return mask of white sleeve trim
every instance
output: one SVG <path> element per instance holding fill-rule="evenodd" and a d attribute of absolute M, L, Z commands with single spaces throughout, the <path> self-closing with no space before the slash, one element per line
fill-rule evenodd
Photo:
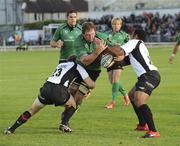
<path fill-rule="evenodd" d="M 83 67 L 78 64 L 77 65 L 77 69 L 81 76 L 83 80 L 87 78 L 88 76 L 89 78 L 89 75 Z"/>

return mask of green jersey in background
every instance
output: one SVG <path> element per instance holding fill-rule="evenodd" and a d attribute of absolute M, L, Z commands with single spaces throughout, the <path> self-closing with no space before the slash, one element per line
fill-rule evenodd
<path fill-rule="evenodd" d="M 115 41 L 116 43 L 117 44 L 122 45 L 127 42 L 128 42 L 129 38 L 129 36 L 126 32 L 122 31 L 114 32 L 112 30 L 105 33 L 109 34 L 108 35 L 109 39 Z"/>
<path fill-rule="evenodd" d="M 180 43 L 180 32 L 179 32 L 176 37 L 176 40 L 179 45 Z"/>
<path fill-rule="evenodd" d="M 78 24 L 74 27 L 70 27 L 67 23 L 62 25 L 55 31 L 53 38 L 54 41 L 58 41 L 59 40 L 63 41 L 63 45 L 60 50 L 60 59 L 66 59 L 70 56 L 75 54 L 74 46 L 74 42 L 77 37 L 82 33 L 82 29 L 80 25 Z"/>

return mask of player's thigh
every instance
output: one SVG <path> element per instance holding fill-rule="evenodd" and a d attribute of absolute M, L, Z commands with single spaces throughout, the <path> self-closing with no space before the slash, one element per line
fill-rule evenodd
<path fill-rule="evenodd" d="M 135 91 L 134 96 L 134 102 L 137 107 L 141 107 L 140 106 L 147 103 L 149 96 L 147 93 L 140 91 Z"/>
<path fill-rule="evenodd" d="M 30 108 L 29 111 L 31 114 L 32 115 L 34 115 L 36 113 L 45 106 L 45 105 L 40 102 L 38 98 L 36 98 Z"/>
<path fill-rule="evenodd" d="M 113 70 L 113 81 L 111 82 L 115 83 L 118 83 L 120 78 L 121 72 L 122 74 L 122 69 L 117 69 Z"/>

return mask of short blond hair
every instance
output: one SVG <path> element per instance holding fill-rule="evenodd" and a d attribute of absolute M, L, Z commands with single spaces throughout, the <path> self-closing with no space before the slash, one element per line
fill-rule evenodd
<path fill-rule="evenodd" d="M 123 22 L 121 18 L 119 17 L 114 17 L 111 21 L 111 25 L 112 25 L 116 22 L 119 21 L 122 25 Z"/>

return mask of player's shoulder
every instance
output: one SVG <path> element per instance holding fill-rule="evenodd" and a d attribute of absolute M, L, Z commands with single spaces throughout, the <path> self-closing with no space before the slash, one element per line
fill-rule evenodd
<path fill-rule="evenodd" d="M 180 38 L 180 31 L 177 35 L 177 38 Z"/>
<path fill-rule="evenodd" d="M 66 28 L 67 27 L 68 27 L 67 23 L 63 23 L 57 28 L 60 30 L 62 30 Z"/>
<path fill-rule="evenodd" d="M 96 36 L 97 38 L 106 40 L 108 38 L 108 34 L 103 32 L 96 31 Z"/>
<path fill-rule="evenodd" d="M 141 41 L 136 39 L 132 39 L 130 40 L 126 43 L 123 45 L 122 44 L 122 48 L 124 46 L 130 46 L 134 47 Z"/>
<path fill-rule="evenodd" d="M 80 24 L 76 24 L 76 28 L 80 30 L 82 30 L 82 26 Z"/>

